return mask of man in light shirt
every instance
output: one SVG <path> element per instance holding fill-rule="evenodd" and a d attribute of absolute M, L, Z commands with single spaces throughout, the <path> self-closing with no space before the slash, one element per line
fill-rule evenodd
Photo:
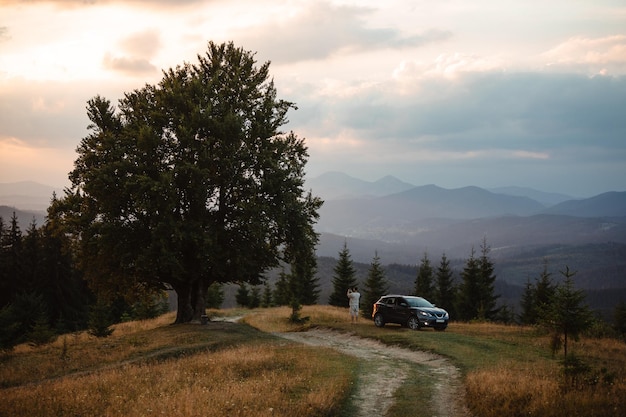
<path fill-rule="evenodd" d="M 358 291 L 358 287 L 348 288 L 347 295 L 349 299 L 349 307 L 351 319 L 351 322 L 354 323 L 358 322 L 359 310 L 359 303 L 361 294 Z"/>

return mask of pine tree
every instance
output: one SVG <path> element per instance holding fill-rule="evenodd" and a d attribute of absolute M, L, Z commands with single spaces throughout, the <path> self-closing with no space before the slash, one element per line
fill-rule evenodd
<path fill-rule="evenodd" d="M 207 291 L 206 300 L 206 307 L 209 308 L 219 309 L 223 303 L 225 297 L 223 289 L 223 285 L 219 283 L 214 283 L 209 286 Z"/>
<path fill-rule="evenodd" d="M 249 289 L 245 282 L 239 284 L 239 287 L 235 296 L 237 304 L 242 307 L 248 307 L 250 304 L 250 294 Z"/>
<path fill-rule="evenodd" d="M 292 295 L 296 297 L 299 302 L 304 305 L 312 305 L 317 303 L 319 296 L 319 279 L 316 275 L 317 269 L 317 260 L 313 250 L 305 256 L 298 258 L 291 266 L 290 280 L 292 281 L 290 285 Z"/>
<path fill-rule="evenodd" d="M 252 286 L 251 295 L 250 293 L 248 308 L 254 309 L 259 307 L 261 303 L 261 292 L 259 287 L 257 286 Z"/>
<path fill-rule="evenodd" d="M 9 226 L 4 229 L 0 246 L 1 259 L 2 261 L 3 279 L 0 283 L 0 307 L 5 306 L 12 302 L 17 295 L 29 292 L 24 285 L 24 269 L 22 251 L 23 236 L 19 226 L 15 212 L 14 211 Z"/>
<path fill-rule="evenodd" d="M 470 257 L 466 261 L 461 274 L 462 281 L 459 288 L 458 297 L 458 307 L 457 311 L 460 320 L 472 320 L 478 318 L 479 314 L 479 301 L 481 297 L 480 293 L 481 287 L 480 289 L 479 263 L 475 256 L 475 251 L 472 246 Z"/>
<path fill-rule="evenodd" d="M 626 302 L 620 301 L 614 310 L 613 315 L 613 326 L 615 330 L 621 338 L 626 340 Z"/>
<path fill-rule="evenodd" d="M 417 275 L 415 281 L 414 295 L 419 296 L 428 300 L 433 300 L 434 296 L 434 288 L 433 284 L 434 276 L 434 272 L 429 259 L 426 251 L 423 257 L 420 262 Z"/>
<path fill-rule="evenodd" d="M 333 282 L 333 291 L 330 296 L 329 301 L 330 305 L 341 307 L 349 307 L 349 301 L 346 294 L 349 288 L 352 288 L 358 284 L 355 277 L 356 273 L 349 251 L 347 247 L 347 242 L 344 242 L 343 248 L 339 253 L 339 259 L 334 269 Z"/>
<path fill-rule="evenodd" d="M 280 306 L 289 305 L 290 301 L 289 275 L 283 270 L 280 272 L 278 281 L 276 283 L 273 295 L 275 305 Z"/>
<path fill-rule="evenodd" d="M 556 291 L 556 287 L 551 278 L 552 273 L 548 272 L 548 266 L 547 261 L 544 261 L 544 265 L 543 270 L 535 286 L 535 307 L 537 310 L 535 323 L 537 323 L 540 315 L 539 311 L 543 310 L 552 303 Z"/>
<path fill-rule="evenodd" d="M 373 304 L 382 296 L 388 293 L 389 290 L 385 272 L 380 263 L 380 260 L 377 253 L 375 255 L 370 266 L 367 279 L 364 284 L 363 296 L 362 303 L 363 307 L 361 310 L 362 317 L 371 318 L 373 309 Z"/>
<path fill-rule="evenodd" d="M 479 284 L 480 288 L 479 309 L 478 319 L 493 320 L 498 314 L 500 310 L 497 306 L 497 300 L 499 296 L 495 294 L 495 290 L 494 286 L 496 278 L 494 271 L 494 265 L 489 256 L 490 248 L 485 237 L 481 246 L 481 255 L 478 261 L 479 271 Z"/>
<path fill-rule="evenodd" d="M 436 305 L 446 309 L 451 317 L 456 317 L 455 301 L 456 297 L 456 289 L 454 285 L 453 271 L 450 268 L 450 263 L 445 254 L 443 253 L 439 265 L 436 272 L 436 280 L 437 284 L 433 301 Z"/>
<path fill-rule="evenodd" d="M 527 325 L 536 323 L 535 293 L 536 292 L 535 287 L 531 284 L 530 280 L 527 280 L 524 291 L 521 297 L 520 304 L 522 310 L 519 316 L 520 322 Z"/>
<path fill-rule="evenodd" d="M 555 353 L 562 345 L 564 352 L 564 357 L 567 358 L 568 350 L 568 342 L 570 338 L 577 340 L 581 332 L 588 328 L 591 324 L 591 313 L 584 302 L 585 298 L 585 293 L 581 290 L 575 290 L 572 277 L 577 273 L 569 270 L 567 265 L 566 270 L 560 272 L 564 277 L 564 281 L 556 287 L 556 291 L 552 302 L 544 317 L 546 325 L 554 332 L 552 347 Z"/>
<path fill-rule="evenodd" d="M 101 338 L 110 336 L 114 330 L 110 327 L 113 323 L 111 316 L 111 307 L 106 303 L 100 300 L 96 304 L 92 306 L 89 315 L 89 334 Z"/>
<path fill-rule="evenodd" d="M 263 294 L 262 296 L 261 307 L 266 308 L 273 307 L 272 290 L 269 283 L 265 281 Z"/>
<path fill-rule="evenodd" d="M 544 261 L 544 265 L 543 270 L 539 278 L 535 282 L 534 286 L 528 283 L 526 288 L 522 296 L 521 302 L 522 312 L 519 318 L 523 324 L 538 324 L 543 313 L 552 302 L 555 292 L 555 286 L 551 280 L 551 274 L 548 270 L 547 261 Z"/>

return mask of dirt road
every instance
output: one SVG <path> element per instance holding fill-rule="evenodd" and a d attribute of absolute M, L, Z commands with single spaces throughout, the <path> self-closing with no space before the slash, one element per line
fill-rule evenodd
<path fill-rule="evenodd" d="M 313 329 L 305 332 L 277 333 L 280 337 L 309 345 L 329 347 L 364 360 L 371 371 L 360 376 L 357 385 L 357 391 L 353 399 L 358 412 L 356 417 L 384 416 L 393 402 L 393 393 L 407 378 L 412 364 L 422 365 L 426 373 L 425 383 L 433 384 L 433 394 L 431 399 L 425 399 L 433 411 L 432 417 L 469 417 L 469 413 L 464 405 L 462 384 L 459 370 L 446 359 L 429 353 L 388 346 L 376 341 L 362 338 L 338 331 L 319 329 Z"/>

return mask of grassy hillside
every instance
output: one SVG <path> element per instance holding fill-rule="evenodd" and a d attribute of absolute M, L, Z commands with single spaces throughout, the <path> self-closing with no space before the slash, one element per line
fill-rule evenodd
<path fill-rule="evenodd" d="M 168 325 L 175 319 L 171 314 L 158 320 L 117 325 L 112 336 L 105 339 L 96 339 L 83 333 L 61 338 L 51 345 L 40 347 L 20 346 L 12 352 L 3 354 L 0 361 L 0 416 L 164 416 L 193 416 L 218 414 L 233 416 L 307 416 L 340 415 L 350 392 L 356 365 L 355 361 L 329 349 L 315 349 L 283 341 L 245 325 L 214 321 L 206 325 Z"/>
<path fill-rule="evenodd" d="M 310 318 L 305 326 L 290 325 L 286 320 L 291 310 L 284 308 L 245 311 L 244 324 L 213 321 L 206 325 L 171 325 L 172 313 L 155 320 L 119 324 L 110 338 L 97 339 L 82 333 L 62 337 L 52 344 L 39 347 L 23 345 L 0 356 L 0 416 L 98 416 L 163 415 L 189 416 L 219 414 L 250 416 L 343 416 L 350 410 L 349 399 L 356 373 L 362 365 L 355 359 L 325 348 L 306 347 L 277 338 L 270 332 L 301 331 L 312 326 L 322 326 L 379 340 L 387 344 L 435 352 L 448 358 L 463 371 L 468 406 L 476 416 L 619 416 L 626 405 L 626 344 L 612 339 L 583 339 L 570 345 L 571 352 L 581 359 L 580 366 L 567 375 L 563 375 L 560 358 L 551 356 L 548 335 L 535 328 L 474 323 L 470 324 L 452 323 L 445 332 L 413 331 L 393 325 L 378 329 L 368 319 L 351 326 L 346 310 L 325 306 L 312 306 L 303 308 L 302 315 Z M 415 384 L 408 384 L 396 393 L 397 402 L 390 416 L 408 415 L 423 404 L 423 399 L 411 394 Z"/>

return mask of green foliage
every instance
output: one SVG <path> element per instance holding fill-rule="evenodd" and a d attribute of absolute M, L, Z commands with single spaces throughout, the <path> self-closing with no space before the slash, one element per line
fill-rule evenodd
<path fill-rule="evenodd" d="M 495 295 L 494 290 L 494 285 L 496 278 L 494 271 L 494 265 L 489 256 L 490 248 L 487 244 L 486 237 L 481 245 L 481 256 L 476 259 L 474 248 L 472 248 L 471 255 L 467 260 L 464 268 L 461 274 L 462 280 L 458 294 L 458 312 L 460 320 L 493 320 L 497 317 L 499 310 L 496 306 L 499 296 Z"/>
<path fill-rule="evenodd" d="M 260 306 L 261 302 L 261 295 L 260 290 L 258 286 L 253 286 L 251 292 L 249 300 L 249 304 L 248 307 L 252 309 L 257 308 Z"/>
<path fill-rule="evenodd" d="M 110 306 L 101 300 L 99 300 L 96 304 L 91 307 L 89 315 L 88 332 L 92 335 L 99 338 L 104 338 L 110 336 L 114 330 L 110 327 L 113 323 L 111 316 Z"/>
<path fill-rule="evenodd" d="M 270 285 L 266 282 L 264 285 L 263 293 L 262 296 L 261 307 L 266 308 L 274 306 L 273 302 L 272 291 Z"/>
<path fill-rule="evenodd" d="M 246 283 L 240 283 L 237 290 L 235 297 L 235 299 L 238 305 L 242 307 L 249 307 L 250 305 L 250 291 Z"/>
<path fill-rule="evenodd" d="M 615 330 L 620 336 L 622 338 L 626 341 L 626 302 L 622 301 L 614 308 L 613 319 L 613 325 Z"/>
<path fill-rule="evenodd" d="M 291 300 L 291 296 L 289 280 L 290 278 L 288 274 L 282 269 L 279 275 L 279 279 L 276 283 L 275 289 L 273 295 L 275 305 L 280 306 L 288 305 Z"/>
<path fill-rule="evenodd" d="M 245 282 L 255 286 L 261 282 L 263 273 L 281 262 L 292 263 L 308 248 L 314 248 L 318 238 L 312 227 L 322 201 L 304 191 L 304 167 L 308 159 L 306 144 L 293 133 L 285 134 L 279 130 L 287 121 L 287 113 L 295 105 L 277 98 L 275 86 L 269 75 L 269 62 L 257 67 L 253 52 L 234 47 L 232 43 L 217 45 L 210 41 L 206 54 L 198 56 L 198 63 L 189 63 L 164 71 L 161 81 L 126 94 L 115 109 L 108 100 L 98 96 L 89 101 L 87 111 L 91 123 L 89 136 L 82 139 L 70 178 L 73 186 L 56 206 L 71 234 L 85 276 L 98 293 L 111 296 L 172 286 L 178 295 L 177 323 L 198 320 L 204 312 L 208 288 L 212 283 Z"/>
<path fill-rule="evenodd" d="M 15 316 L 12 305 L 8 305 L 0 308 L 0 351 L 10 350 L 20 342 L 20 338 L 19 323 L 15 320 Z"/>
<path fill-rule="evenodd" d="M 148 294 L 136 302 L 132 306 L 132 313 L 131 318 L 135 320 L 144 320 L 157 317 L 169 311 L 169 306 L 166 292 L 159 292 L 161 293 Z"/>
<path fill-rule="evenodd" d="M 345 241 L 343 248 L 339 253 L 339 258 L 335 267 L 332 281 L 333 285 L 333 291 L 329 298 L 329 304 L 333 306 L 344 307 L 349 307 L 349 301 L 346 295 L 349 288 L 357 287 L 356 273 L 347 244 Z"/>
<path fill-rule="evenodd" d="M 29 343 L 35 346 L 39 346 L 47 344 L 55 340 L 57 336 L 53 328 L 49 325 L 47 316 L 42 312 L 37 318 L 31 330 L 27 336 L 27 339 Z"/>
<path fill-rule="evenodd" d="M 363 307 L 362 307 L 361 312 L 362 316 L 371 319 L 373 308 L 373 304 L 382 296 L 388 293 L 388 284 L 384 270 L 380 263 L 380 259 L 376 253 L 370 265 L 368 275 L 364 285 L 362 300 Z"/>
<path fill-rule="evenodd" d="M 557 286 L 552 302 L 548 307 L 544 315 L 544 319 L 543 323 L 553 332 L 553 339 L 552 348 L 554 353 L 562 347 L 564 351 L 564 357 L 567 357 L 568 349 L 568 343 L 570 338 L 577 340 L 580 334 L 590 326 L 592 322 L 592 316 L 590 311 L 584 303 L 585 295 L 583 290 L 575 290 L 572 277 L 576 274 L 566 266 L 566 270 L 560 272 L 564 277 L 564 281 Z"/>
<path fill-rule="evenodd" d="M 416 278 L 415 280 L 414 295 L 422 297 L 428 300 L 434 300 L 435 291 L 434 284 L 434 271 L 427 253 L 426 251 L 421 259 Z"/>
<path fill-rule="evenodd" d="M 432 302 L 446 310 L 450 316 L 456 318 L 455 299 L 456 301 L 456 289 L 454 283 L 453 271 L 451 270 L 449 261 L 444 253 L 441 258 L 440 263 L 436 271 L 436 286 Z"/>
<path fill-rule="evenodd" d="M 223 287 L 223 285 L 218 283 L 212 283 L 208 288 L 206 298 L 206 305 L 205 303 L 206 308 L 210 308 L 219 309 L 223 303 L 225 297 Z"/>
<path fill-rule="evenodd" d="M 539 278 L 535 280 L 534 286 L 529 282 L 527 282 L 521 301 L 522 311 L 520 315 L 520 321 L 524 324 L 539 324 L 546 309 L 553 301 L 555 293 L 556 287 L 551 280 L 551 275 L 548 271 L 547 261 L 544 261 L 544 268 Z"/>
<path fill-rule="evenodd" d="M 304 305 L 312 305 L 318 303 L 319 293 L 319 279 L 316 275 L 317 269 L 317 260 L 313 248 L 309 248 L 306 252 L 299 253 L 298 256 L 291 265 L 290 283 L 289 286 L 291 291 L 292 297 L 295 297 L 298 301 Z"/>

